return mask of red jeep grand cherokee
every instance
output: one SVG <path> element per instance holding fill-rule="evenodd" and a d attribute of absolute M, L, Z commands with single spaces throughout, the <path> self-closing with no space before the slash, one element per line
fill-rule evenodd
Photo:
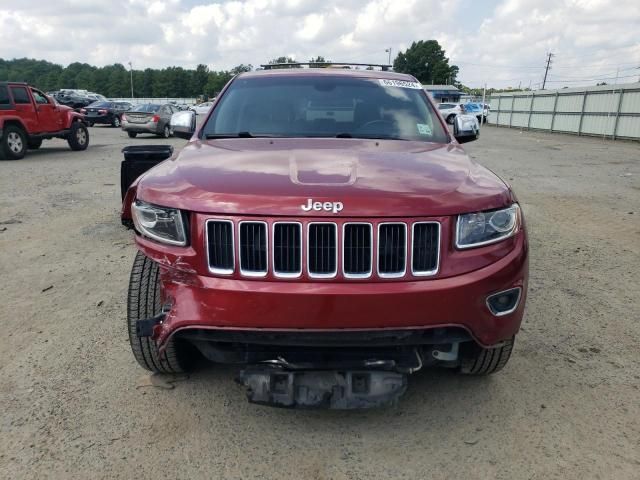
<path fill-rule="evenodd" d="M 192 139 L 177 157 L 164 161 L 141 176 L 126 192 L 122 218 L 133 218 L 139 250 L 131 274 L 128 307 L 128 329 L 134 356 L 143 367 L 156 372 L 182 372 L 190 367 L 197 351 L 212 362 L 244 364 L 238 380 L 247 386 L 249 401 L 280 406 L 320 406 L 354 408 L 393 403 L 406 389 L 407 374 L 436 363 L 469 374 L 489 374 L 502 369 L 508 360 L 523 316 L 528 278 L 527 238 L 521 210 L 511 187 L 489 170 L 470 160 L 459 143 L 478 138 L 477 121 L 473 117 L 457 116 L 452 137 L 429 97 L 412 76 L 385 71 L 292 68 L 264 70 L 238 75 L 225 88 L 198 130 L 192 112 L 180 112 L 171 119 L 175 135 Z"/>

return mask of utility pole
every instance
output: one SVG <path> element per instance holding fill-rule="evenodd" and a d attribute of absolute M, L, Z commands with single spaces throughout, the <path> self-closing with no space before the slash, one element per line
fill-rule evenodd
<path fill-rule="evenodd" d="M 388 47 L 390 48 L 385 49 L 385 53 L 386 51 L 388 54 L 388 64 L 391 65 L 391 59 L 392 47 Z"/>
<path fill-rule="evenodd" d="M 546 84 L 548 72 L 550 68 L 551 64 L 551 60 L 554 55 L 553 53 L 549 52 L 548 55 L 547 61 L 544 78 L 542 88 L 542 90 L 544 90 Z"/>
<path fill-rule="evenodd" d="M 134 97 L 133 80 L 132 62 L 130 61 L 129 60 L 128 64 L 130 67 L 130 76 L 131 94 L 131 98 L 132 100 L 136 97 Z"/>

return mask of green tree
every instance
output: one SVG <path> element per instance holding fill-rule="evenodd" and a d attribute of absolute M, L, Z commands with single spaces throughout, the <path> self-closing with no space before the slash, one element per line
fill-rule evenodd
<path fill-rule="evenodd" d="M 231 73 L 232 75 L 236 75 L 241 73 L 248 72 L 253 70 L 253 65 L 249 64 L 240 64 L 231 69 Z"/>
<path fill-rule="evenodd" d="M 453 65 L 449 65 L 449 59 L 446 57 L 445 52 L 436 40 L 430 40 L 424 41 L 414 42 L 405 52 L 400 52 L 395 59 L 393 65 L 395 71 L 410 74 L 414 76 L 423 84 L 455 84 L 457 75 L 459 70 L 457 66 Z"/>
<path fill-rule="evenodd" d="M 281 56 L 269 61 L 269 65 L 282 64 L 293 64 L 297 63 L 293 58 L 286 56 Z M 271 67 L 275 69 L 280 68 L 302 68 L 298 65 L 293 65 L 289 67 L 287 66 L 281 65 L 283 66 L 279 66 Z"/>

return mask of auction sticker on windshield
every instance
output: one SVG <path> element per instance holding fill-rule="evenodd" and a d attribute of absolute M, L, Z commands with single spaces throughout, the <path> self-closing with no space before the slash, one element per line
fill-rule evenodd
<path fill-rule="evenodd" d="M 383 79 L 379 79 L 380 85 L 387 87 L 394 87 L 414 89 L 422 89 L 421 83 L 407 81 L 397 80 Z"/>

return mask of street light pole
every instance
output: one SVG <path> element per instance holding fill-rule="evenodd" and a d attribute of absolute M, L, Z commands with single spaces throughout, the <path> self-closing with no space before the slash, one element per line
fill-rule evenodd
<path fill-rule="evenodd" d="M 388 54 L 388 64 L 391 65 L 391 59 L 392 47 L 388 47 L 390 48 L 385 49 L 385 53 L 386 51 Z"/>
<path fill-rule="evenodd" d="M 131 98 L 133 101 L 134 97 L 133 80 L 132 62 L 130 61 L 129 60 L 128 64 L 130 67 L 130 75 L 131 93 Z"/>

